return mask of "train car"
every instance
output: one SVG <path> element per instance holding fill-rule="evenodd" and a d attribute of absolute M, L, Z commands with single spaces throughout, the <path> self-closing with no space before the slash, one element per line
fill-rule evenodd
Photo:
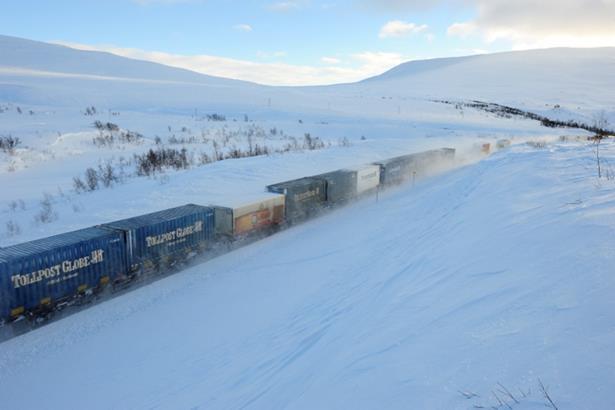
<path fill-rule="evenodd" d="M 285 196 L 278 194 L 265 194 L 261 197 L 241 204 L 230 207 L 224 207 L 214 206 L 216 231 L 217 235 L 223 237 L 241 238 L 272 229 L 280 225 L 284 220 Z"/>
<path fill-rule="evenodd" d="M 287 181 L 267 186 L 267 191 L 285 195 L 285 221 L 290 224 L 303 220 L 318 212 L 318 211 L 326 202 L 326 183 L 324 180 L 310 177 L 300 178 L 301 179 Z"/>
<path fill-rule="evenodd" d="M 357 172 L 355 171 L 344 169 L 339 170 L 313 176 L 311 177 L 325 182 L 325 192 L 326 204 L 329 206 L 339 205 L 347 202 L 356 197 L 357 189 Z"/>
<path fill-rule="evenodd" d="M 376 162 L 373 164 L 380 166 L 380 184 L 384 186 L 398 185 L 410 179 L 414 178 L 418 169 L 419 163 L 419 156 L 416 154 L 410 154 Z"/>
<path fill-rule="evenodd" d="M 122 234 L 105 229 L 93 227 L 16 245 L 0 249 L 0 321 L 11 321 L 24 316 L 43 317 L 55 309 L 71 304 L 80 297 L 96 292 L 126 273 L 125 252 Z"/>
<path fill-rule="evenodd" d="M 366 164 L 368 165 L 364 165 L 352 168 L 349 170 L 356 172 L 356 196 L 362 196 L 368 194 L 377 190 L 380 184 L 380 174 L 381 168 L 377 165 Z"/>
<path fill-rule="evenodd" d="M 313 176 L 312 178 L 323 179 L 326 183 L 326 203 L 330 206 L 343 204 L 360 196 L 373 192 L 378 188 L 380 181 L 380 167 L 376 165 L 364 165 L 358 167 L 343 169 Z"/>
<path fill-rule="evenodd" d="M 162 270 L 188 258 L 196 253 L 201 252 L 212 246 L 215 232 L 214 219 L 214 208 L 191 204 L 187 205 L 100 225 L 106 229 L 122 233 L 126 249 L 127 264 L 130 276 L 134 276 L 144 273 Z"/>
<path fill-rule="evenodd" d="M 416 177 L 419 178 L 426 176 L 447 168 L 451 165 L 454 160 L 455 150 L 451 148 L 442 148 L 422 152 L 415 154 L 416 158 Z"/>

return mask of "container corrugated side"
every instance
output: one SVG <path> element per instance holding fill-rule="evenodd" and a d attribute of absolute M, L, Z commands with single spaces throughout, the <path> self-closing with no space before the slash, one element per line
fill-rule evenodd
<path fill-rule="evenodd" d="M 264 198 L 250 203 L 239 206 L 233 208 L 234 228 L 235 235 L 245 235 L 257 230 L 263 229 L 270 226 L 282 223 L 284 218 L 285 195 L 276 195 L 276 196 Z"/>
<path fill-rule="evenodd" d="M 292 222 L 300 220 L 316 212 L 326 202 L 326 181 L 308 177 L 284 182 L 267 186 L 267 189 L 271 192 L 283 194 L 286 196 L 285 203 L 285 217 L 288 222 Z"/>
<path fill-rule="evenodd" d="M 354 168 L 357 174 L 356 194 L 362 194 L 371 191 L 375 189 L 379 186 L 380 182 L 380 166 L 376 165 L 367 165 L 363 166 Z"/>
<path fill-rule="evenodd" d="M 125 254 L 122 234 L 98 228 L 88 228 L 88 229 L 67 233 L 48 238 L 17 245 L 0 250 L 0 280 L 6 302 L 2 303 L 2 314 L 7 315 L 7 309 L 23 308 L 30 311 L 43 303 L 50 303 L 70 297 L 81 291 L 99 286 L 102 280 L 109 282 L 126 273 Z"/>
<path fill-rule="evenodd" d="M 346 202 L 354 198 L 356 194 L 357 176 L 355 171 L 344 169 L 313 176 L 312 178 L 320 179 L 326 181 L 326 200 L 329 205 L 333 205 Z"/>
<path fill-rule="evenodd" d="M 385 185 L 399 184 L 411 178 L 417 171 L 418 161 L 417 154 L 410 154 L 373 163 L 381 166 L 380 182 Z"/>
<path fill-rule="evenodd" d="M 147 271 L 165 266 L 183 258 L 192 251 L 203 250 L 210 246 L 215 234 L 214 208 L 195 205 L 187 205 L 145 215 L 105 224 L 105 228 L 125 231 L 128 256 L 128 260 L 132 270 L 142 269 Z"/>

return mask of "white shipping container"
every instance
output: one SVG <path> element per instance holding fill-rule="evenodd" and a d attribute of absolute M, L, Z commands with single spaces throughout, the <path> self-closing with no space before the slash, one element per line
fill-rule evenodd
<path fill-rule="evenodd" d="M 357 173 L 357 195 L 367 191 L 377 188 L 379 184 L 380 180 L 380 165 L 365 165 L 354 169 Z"/>

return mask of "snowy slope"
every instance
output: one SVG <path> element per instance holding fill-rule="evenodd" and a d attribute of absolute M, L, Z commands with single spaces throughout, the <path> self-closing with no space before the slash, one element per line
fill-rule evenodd
<path fill-rule="evenodd" d="M 502 53 L 467 57 L 414 61 L 403 64 L 379 76 L 354 84 L 319 87 L 270 87 L 203 75 L 158 64 L 125 58 L 106 53 L 77 50 L 66 47 L 0 35 L 0 100 L 27 104 L 67 106 L 104 105 L 108 108 L 192 112 L 195 108 L 222 109 L 234 112 L 305 113 L 371 116 L 379 118 L 416 111 L 416 106 L 407 103 L 407 99 L 448 99 L 461 100 L 478 99 L 518 106 L 534 110 L 552 109 L 558 103 L 560 111 L 550 113 L 560 117 L 586 116 L 601 108 L 613 113 L 611 91 L 615 86 L 615 48 L 577 49 L 552 49 Z"/>
<path fill-rule="evenodd" d="M 612 180 L 596 180 L 591 146 L 562 144 L 539 150 L 523 145 L 462 169 L 364 201 L 141 288 L 0 345 L 0 403 L 3 408 L 36 408 L 279 409 L 351 408 L 362 409 L 465 409 L 498 406 L 494 393 L 515 409 L 543 409 L 545 401 L 537 387 L 540 378 L 559 408 L 606 409 L 615 407 L 611 389 L 615 380 L 614 276 L 615 186 Z M 606 144 L 602 153 L 608 164 L 615 164 L 615 146 Z M 522 403 L 517 404 L 499 392 L 500 382 Z M 478 396 L 466 399 L 459 391 Z"/>
<path fill-rule="evenodd" d="M 187 70 L 176 68 L 154 63 L 127 58 L 104 52 L 79 50 L 64 46 L 35 41 L 14 37 L 0 35 L 0 65 L 7 73 L 11 67 L 32 73 L 52 73 L 68 75 L 80 75 L 93 77 L 183 82 L 217 85 L 250 85 L 245 82 L 204 75 Z"/>
<path fill-rule="evenodd" d="M 379 76 L 365 80 L 361 84 L 369 88 L 380 89 L 403 89 L 398 93 L 436 97 L 457 96 L 462 98 L 504 103 L 536 109 L 545 104 L 566 106 L 570 109 L 594 107 L 601 107 L 613 111 L 612 99 L 608 90 L 615 89 L 615 47 L 607 48 L 582 49 L 562 48 L 508 52 L 457 58 L 450 58 L 408 62 L 400 65 Z"/>

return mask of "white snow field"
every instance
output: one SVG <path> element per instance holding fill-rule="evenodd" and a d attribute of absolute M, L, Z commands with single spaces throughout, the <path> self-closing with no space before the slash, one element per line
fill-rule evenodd
<path fill-rule="evenodd" d="M 566 143 L 538 149 L 522 144 L 477 163 L 373 197 L 191 268 L 11 340 L 0 345 L 0 394 L 2 408 L 123 409 L 458 409 L 489 408 L 544 409 L 547 402 L 539 388 L 540 380 L 559 409 L 609 409 L 615 406 L 612 390 L 615 379 L 615 298 L 615 183 L 611 180 L 597 181 L 591 146 Z M 615 145 L 603 145 L 604 160 L 615 165 Z M 519 403 L 503 392 L 506 388 Z"/>

